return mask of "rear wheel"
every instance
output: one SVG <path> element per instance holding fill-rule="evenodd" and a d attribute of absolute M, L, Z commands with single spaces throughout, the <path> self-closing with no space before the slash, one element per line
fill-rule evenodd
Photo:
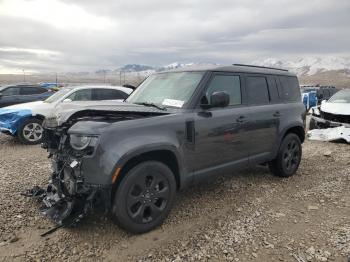
<path fill-rule="evenodd" d="M 299 137 L 295 133 L 291 133 L 286 135 L 281 144 L 279 150 L 277 157 L 269 163 L 270 170 L 274 175 L 282 177 L 289 177 L 295 174 L 299 166 L 301 160 L 302 152 L 301 142 Z"/>
<path fill-rule="evenodd" d="M 17 134 L 18 139 L 24 144 L 32 145 L 41 143 L 42 139 L 43 133 L 42 121 L 38 119 L 34 118 L 30 118 L 23 121 L 23 122 L 18 129 Z"/>
<path fill-rule="evenodd" d="M 134 233 L 143 233 L 151 230 L 161 225 L 164 220 L 168 215 L 173 204 L 176 192 L 176 184 L 174 175 L 167 165 L 157 161 L 146 161 L 137 165 L 127 173 L 119 185 L 115 194 L 112 210 L 113 219 L 124 229 Z"/>

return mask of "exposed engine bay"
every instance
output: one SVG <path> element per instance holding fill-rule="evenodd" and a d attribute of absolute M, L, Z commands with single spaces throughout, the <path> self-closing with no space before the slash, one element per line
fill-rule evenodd
<path fill-rule="evenodd" d="M 69 129 L 78 122 L 88 121 L 101 122 L 108 125 L 116 122 L 161 115 L 161 114 L 153 112 L 125 112 L 94 110 L 79 111 L 70 116 L 67 121 L 59 125 L 55 119 L 48 119 L 43 123 L 44 131 L 44 137 L 42 147 L 48 151 L 52 164 L 52 174 L 46 189 L 41 188 L 37 186 L 21 194 L 36 199 L 41 202 L 41 206 L 40 211 L 51 218 L 58 226 L 43 234 L 43 236 L 61 227 L 67 227 L 75 225 L 90 212 L 96 208 L 108 212 L 111 206 L 111 200 L 112 184 L 108 186 L 88 183 L 85 178 L 81 170 L 83 159 L 93 153 L 95 149 L 94 136 L 92 135 L 88 145 L 84 148 L 78 148 L 74 146 L 73 136 L 68 133 Z"/>

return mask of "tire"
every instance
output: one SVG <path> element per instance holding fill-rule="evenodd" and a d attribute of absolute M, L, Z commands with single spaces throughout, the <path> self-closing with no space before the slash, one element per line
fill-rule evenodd
<path fill-rule="evenodd" d="M 300 138 L 294 133 L 290 133 L 285 136 L 282 142 L 279 149 L 277 157 L 273 161 L 269 162 L 269 168 L 272 173 L 276 176 L 283 177 L 289 177 L 295 174 L 299 166 L 301 160 L 302 154 L 302 150 Z"/>
<path fill-rule="evenodd" d="M 42 142 L 43 134 L 42 121 L 36 118 L 28 118 L 22 122 L 17 131 L 17 136 L 21 143 L 25 144 L 30 145 L 40 144 Z"/>
<path fill-rule="evenodd" d="M 176 183 L 174 175 L 167 165 L 157 161 L 148 161 L 140 163 L 127 172 L 118 187 L 115 194 L 112 206 L 112 217 L 115 222 L 126 231 L 139 234 L 147 232 L 161 225 L 169 213 L 173 205 L 176 193 Z"/>

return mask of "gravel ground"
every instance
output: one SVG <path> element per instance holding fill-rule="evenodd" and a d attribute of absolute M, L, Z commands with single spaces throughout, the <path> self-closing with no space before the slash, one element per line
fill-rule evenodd
<path fill-rule="evenodd" d="M 174 209 L 162 227 L 149 233 L 141 235 L 130 235 L 116 227 L 108 217 L 97 215 L 89 217 L 75 228 L 61 229 L 46 237 L 40 237 L 40 234 L 51 228 L 52 224 L 49 220 L 38 213 L 38 203 L 20 196 L 21 191 L 34 185 L 45 185 L 50 172 L 50 167 L 46 152 L 38 146 L 25 146 L 6 136 L 0 134 L 0 260 L 7 261 L 102 261 L 276 261 L 347 261 L 350 254 L 350 145 L 336 143 L 306 142 L 303 147 L 303 159 L 298 172 L 294 177 L 283 179 L 271 176 L 266 167 L 260 167 L 231 174 L 221 174 L 213 181 L 179 192 Z"/>

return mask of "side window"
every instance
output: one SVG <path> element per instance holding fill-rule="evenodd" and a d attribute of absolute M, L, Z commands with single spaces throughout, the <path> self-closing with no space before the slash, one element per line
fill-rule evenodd
<path fill-rule="evenodd" d="M 223 91 L 227 92 L 230 96 L 230 101 L 229 105 L 239 105 L 242 103 L 241 94 L 241 89 L 240 78 L 239 76 L 231 75 L 215 75 L 211 81 L 207 89 L 206 94 L 207 100 L 210 101 L 210 96 L 215 92 Z"/>
<path fill-rule="evenodd" d="M 5 96 L 19 95 L 20 92 L 20 88 L 18 87 L 9 87 L 2 91 L 2 95 Z"/>
<path fill-rule="evenodd" d="M 25 95 L 40 94 L 46 92 L 46 90 L 41 88 L 35 87 L 31 87 L 27 86 L 29 87 L 21 87 L 20 93 L 21 95 Z"/>
<path fill-rule="evenodd" d="M 300 89 L 298 81 L 296 77 L 284 76 L 279 76 L 280 81 L 282 85 L 283 92 L 282 96 L 286 102 L 296 102 L 301 101 L 301 96 Z"/>
<path fill-rule="evenodd" d="M 113 89 L 93 89 L 93 100 L 116 100 L 125 99 L 129 96 L 127 94 L 121 91 Z"/>
<path fill-rule="evenodd" d="M 92 89 L 83 89 L 75 92 L 68 96 L 66 99 L 69 99 L 73 101 L 91 101 L 92 99 Z"/>
<path fill-rule="evenodd" d="M 265 77 L 261 76 L 249 76 L 246 78 L 246 82 L 247 90 L 248 100 L 250 104 L 255 105 L 269 104 L 269 95 L 267 81 Z"/>
<path fill-rule="evenodd" d="M 276 81 L 274 77 L 269 76 L 267 79 L 268 79 L 268 89 L 270 97 L 270 100 L 272 103 L 279 102 L 279 92 L 278 87 Z"/>

